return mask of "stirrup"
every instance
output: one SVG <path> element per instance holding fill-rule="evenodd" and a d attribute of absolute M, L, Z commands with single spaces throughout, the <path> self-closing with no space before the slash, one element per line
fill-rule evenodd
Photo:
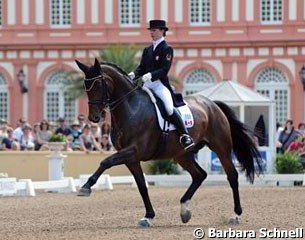
<path fill-rule="evenodd" d="M 184 134 L 180 136 L 180 142 L 184 149 L 184 150 L 188 150 L 189 149 L 195 145 L 192 138 L 187 134 Z"/>

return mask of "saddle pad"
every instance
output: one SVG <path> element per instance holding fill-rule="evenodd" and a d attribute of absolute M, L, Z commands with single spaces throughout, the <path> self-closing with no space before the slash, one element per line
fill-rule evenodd
<path fill-rule="evenodd" d="M 191 113 L 189 106 L 188 108 L 187 104 L 183 106 L 177 108 L 179 111 L 182 117 L 182 119 L 186 128 L 190 128 L 193 127 L 194 123 L 194 120 L 192 112 Z M 161 114 L 159 109 L 156 103 L 156 100 L 152 92 L 147 88 L 143 87 L 143 89 L 149 96 L 155 107 L 157 114 L 159 125 L 162 131 L 164 124 L 165 121 Z M 176 127 L 172 124 L 169 125 L 169 127 L 167 123 L 165 129 L 171 131 L 176 129 Z"/>

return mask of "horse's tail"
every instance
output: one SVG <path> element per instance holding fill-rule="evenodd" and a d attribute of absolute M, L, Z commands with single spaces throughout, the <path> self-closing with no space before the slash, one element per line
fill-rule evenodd
<path fill-rule="evenodd" d="M 257 172 L 257 174 L 262 173 L 262 165 L 261 163 L 262 159 L 254 141 L 254 140 L 251 136 L 252 131 L 244 124 L 240 121 L 236 117 L 234 112 L 229 106 L 224 103 L 220 101 L 214 101 L 221 110 L 222 110 L 229 122 L 231 130 L 231 135 L 233 143 L 233 150 L 239 163 L 240 163 L 243 171 L 246 170 L 246 175 L 249 181 L 253 184 L 254 178 L 254 173 Z M 257 168 L 255 172 L 254 158 L 257 164 Z"/>

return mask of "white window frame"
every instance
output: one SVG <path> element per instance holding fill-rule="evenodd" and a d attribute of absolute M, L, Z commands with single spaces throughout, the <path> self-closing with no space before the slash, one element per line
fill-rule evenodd
<path fill-rule="evenodd" d="M 282 11 L 281 14 L 281 20 L 273 20 L 274 15 L 273 6 L 274 6 L 273 1 L 275 0 L 260 0 L 260 20 L 261 24 L 272 25 L 272 24 L 276 25 L 278 24 L 282 24 L 283 20 L 284 12 L 284 7 L 283 0 L 278 0 L 283 2 L 281 2 Z M 262 2 L 265 1 L 270 1 L 270 19 L 272 20 L 267 20 L 263 21 L 262 18 L 263 17 L 262 14 L 263 12 L 262 7 L 263 3 Z"/>
<path fill-rule="evenodd" d="M 212 6 L 210 5 L 212 5 L 211 1 L 213 0 L 208 0 L 210 4 L 209 15 L 210 13 L 209 20 L 210 21 L 203 22 L 202 19 L 202 7 L 201 7 L 203 2 L 201 2 L 206 0 L 197 0 L 200 1 L 199 6 L 200 6 L 199 9 L 199 15 L 200 21 L 198 22 L 192 22 L 191 19 L 191 2 L 192 0 L 187 1 L 189 2 L 189 8 L 189 22 L 190 26 L 210 26 L 211 24 L 212 12 L 211 10 Z"/>
<path fill-rule="evenodd" d="M 10 92 L 8 90 L 7 83 L 5 78 L 3 74 L 0 73 L 1 76 L 0 77 L 4 80 L 5 84 L 0 84 L 0 92 L 6 93 L 7 99 L 6 114 L 7 118 L 6 116 L 6 119 L 9 123 L 10 119 L 8 118 L 10 118 L 9 114 L 10 110 L 9 112 L 10 101 L 9 103 L 10 97 Z M 0 116 L 1 119 L 3 117 L 4 119 L 4 116 Z"/>
<path fill-rule="evenodd" d="M 187 92 L 192 92 L 191 94 L 187 94 L 187 95 L 191 95 L 202 90 L 208 87 L 213 86 L 216 82 L 216 78 L 211 72 L 204 68 L 198 68 L 190 71 L 185 77 L 183 83 L 183 94 L 185 97 Z M 213 82 L 207 82 L 191 83 L 187 83 L 188 78 L 194 71 L 198 71 L 199 70 L 203 70 L 210 74 L 213 80 Z M 202 89 L 201 88 L 202 86 Z"/>
<path fill-rule="evenodd" d="M 43 106 L 44 106 L 43 112 L 44 118 L 50 121 L 54 121 L 54 119 L 47 119 L 48 114 L 47 109 L 47 103 L 48 105 L 47 99 L 48 101 L 47 93 L 54 92 L 59 93 L 58 99 L 59 101 L 59 110 L 58 117 L 66 117 L 65 114 L 65 110 L 64 103 L 65 105 L 64 99 L 64 95 L 65 91 L 64 90 L 60 84 L 57 85 L 48 83 L 49 79 L 54 73 L 53 71 L 47 78 L 45 85 L 44 96 L 44 102 Z M 78 100 L 74 100 L 75 104 L 75 114 L 74 118 L 77 116 L 79 107 L 79 102 Z M 70 119 L 70 121 L 73 121 L 74 119 Z M 69 123 L 69 118 L 68 121 Z"/>
<path fill-rule="evenodd" d="M 72 17 L 72 0 L 70 0 L 70 7 L 71 11 L 70 16 L 70 24 L 63 24 L 63 2 L 64 1 L 60 0 L 60 11 L 59 9 L 60 15 L 60 24 L 56 24 L 52 23 L 53 19 L 52 18 L 52 0 L 49 0 L 49 4 L 50 8 L 49 7 L 50 20 L 50 24 L 51 28 L 69 28 L 71 27 Z"/>
<path fill-rule="evenodd" d="M 291 96 L 288 78 L 285 73 L 282 72 L 285 77 L 287 81 L 288 82 L 277 82 L 259 83 L 257 82 L 258 78 L 258 77 L 261 72 L 257 74 L 255 81 L 255 89 L 256 91 L 260 91 L 264 90 L 264 91 L 268 90 L 269 92 L 269 98 L 276 103 L 275 98 L 275 91 L 278 90 L 286 90 L 287 92 L 287 119 L 291 118 Z M 278 121 L 278 119 L 275 120 Z"/>
<path fill-rule="evenodd" d="M 123 27 L 140 27 L 141 25 L 141 2 L 143 1 L 139 0 L 140 7 L 139 5 L 139 23 L 131 23 L 132 21 L 132 1 L 134 0 L 128 0 L 128 18 L 129 23 L 122 23 L 122 14 L 121 1 L 123 0 L 120 0 L 119 3 L 119 18 L 120 26 Z"/>

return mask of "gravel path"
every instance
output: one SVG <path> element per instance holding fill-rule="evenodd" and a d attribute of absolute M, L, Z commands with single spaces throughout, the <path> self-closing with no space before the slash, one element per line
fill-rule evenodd
<path fill-rule="evenodd" d="M 183 224 L 180 220 L 180 207 L 179 200 L 187 188 L 181 187 L 170 188 L 166 187 L 157 187 L 153 186 L 149 188 L 150 195 L 156 214 L 152 227 L 148 229 L 137 228 L 137 222 L 144 214 L 144 208 L 138 190 L 129 186 L 116 186 L 113 191 L 96 191 L 88 198 L 78 197 L 74 194 L 38 193 L 36 197 L 0 197 L 0 239 L 40 239 L 49 239 L 53 240 L 62 239 L 150 239 L 158 240 L 163 239 L 194 239 L 193 234 L 194 229 L 198 227 L 205 229 L 209 228 L 226 229 L 233 228 L 243 230 L 257 230 L 261 228 L 273 229 L 275 227 L 281 229 L 293 229 L 297 227 L 305 228 L 305 187 L 288 188 L 282 187 L 257 187 L 253 186 L 240 188 L 241 200 L 244 212 L 243 221 L 239 226 L 230 226 L 227 221 L 233 212 L 233 202 L 231 190 L 228 186 L 208 186 L 200 188 L 192 200 L 191 205 L 193 216 L 189 223 Z"/>

